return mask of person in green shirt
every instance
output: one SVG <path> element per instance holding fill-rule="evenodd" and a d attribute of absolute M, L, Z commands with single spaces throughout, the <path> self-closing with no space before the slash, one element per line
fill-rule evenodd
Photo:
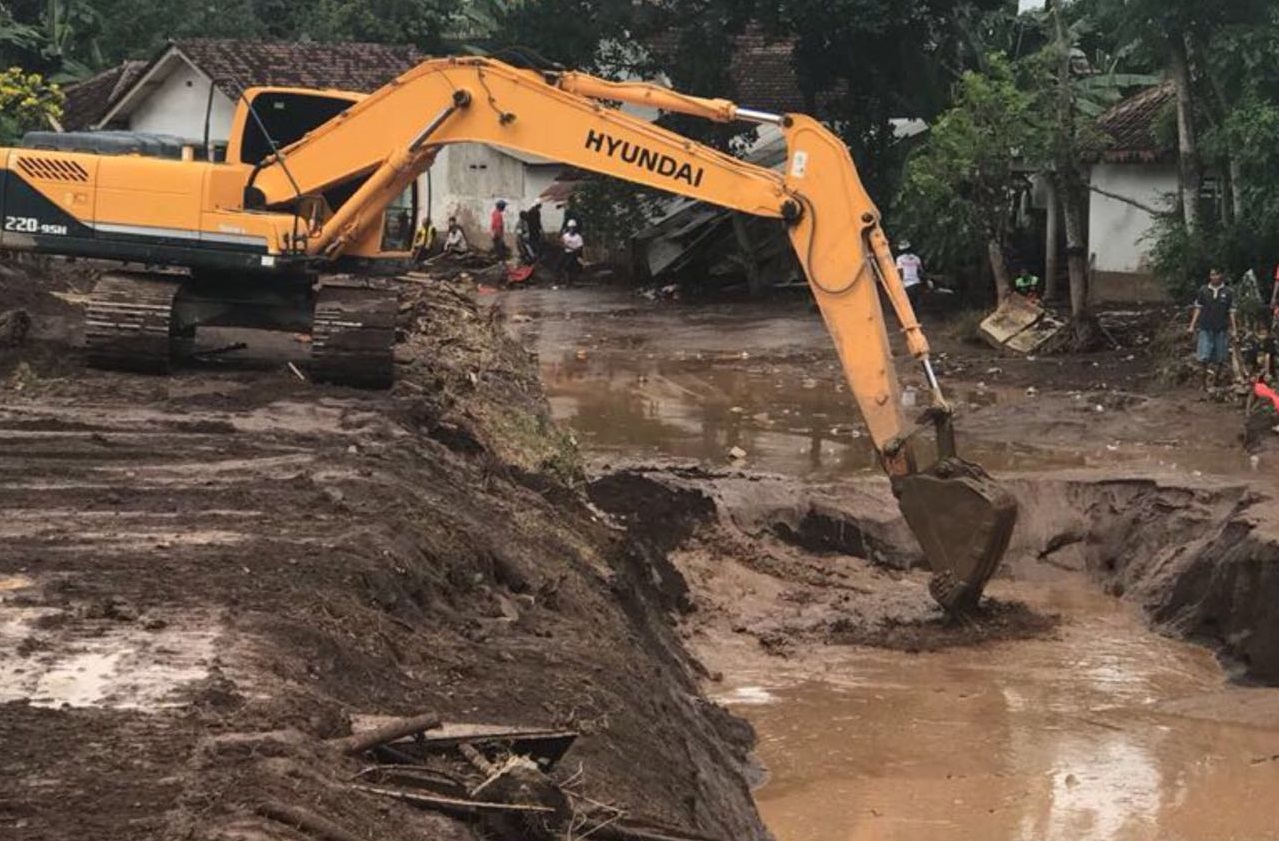
<path fill-rule="evenodd" d="M 1041 296 L 1041 285 L 1040 278 L 1036 275 L 1032 273 L 1028 267 L 1022 266 L 1018 276 L 1014 279 L 1013 286 L 1015 292 L 1028 298 L 1037 299 Z"/>

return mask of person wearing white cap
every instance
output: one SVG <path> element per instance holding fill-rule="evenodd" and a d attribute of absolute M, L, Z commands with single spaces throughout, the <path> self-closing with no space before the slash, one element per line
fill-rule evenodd
<path fill-rule="evenodd" d="M 563 249 L 562 264 L 562 271 L 568 282 L 575 281 L 582 266 L 581 260 L 584 248 L 584 239 L 579 231 L 576 220 L 570 218 L 566 223 L 561 239 Z"/>
<path fill-rule="evenodd" d="M 913 252 L 910 241 L 903 240 L 899 245 L 899 254 L 896 260 L 896 266 L 912 305 L 917 305 L 922 286 L 923 261 Z"/>

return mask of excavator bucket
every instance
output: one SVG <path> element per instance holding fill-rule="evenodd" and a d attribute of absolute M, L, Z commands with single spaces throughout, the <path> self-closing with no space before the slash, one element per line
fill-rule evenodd
<path fill-rule="evenodd" d="M 943 460 L 930 470 L 901 478 L 895 483 L 898 502 L 907 523 L 919 541 L 933 572 L 930 593 L 949 614 L 970 612 L 977 605 L 985 585 L 995 572 L 1009 544 L 1017 517 L 1017 505 L 1014 497 L 976 465 L 952 457 Z"/>

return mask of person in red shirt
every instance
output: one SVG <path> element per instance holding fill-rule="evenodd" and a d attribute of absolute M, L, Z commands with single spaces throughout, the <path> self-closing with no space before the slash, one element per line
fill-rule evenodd
<path fill-rule="evenodd" d="M 508 251 L 505 240 L 504 210 L 508 204 L 503 200 L 498 200 L 491 215 L 490 228 L 493 244 L 493 254 L 500 261 L 505 261 L 508 255 Z"/>

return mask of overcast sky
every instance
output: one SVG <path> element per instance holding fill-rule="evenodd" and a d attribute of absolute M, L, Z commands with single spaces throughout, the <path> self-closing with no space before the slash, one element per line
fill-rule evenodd
<path fill-rule="evenodd" d="M 1043 8 L 1045 0 L 1019 0 L 1019 11 L 1025 11 Z"/>

